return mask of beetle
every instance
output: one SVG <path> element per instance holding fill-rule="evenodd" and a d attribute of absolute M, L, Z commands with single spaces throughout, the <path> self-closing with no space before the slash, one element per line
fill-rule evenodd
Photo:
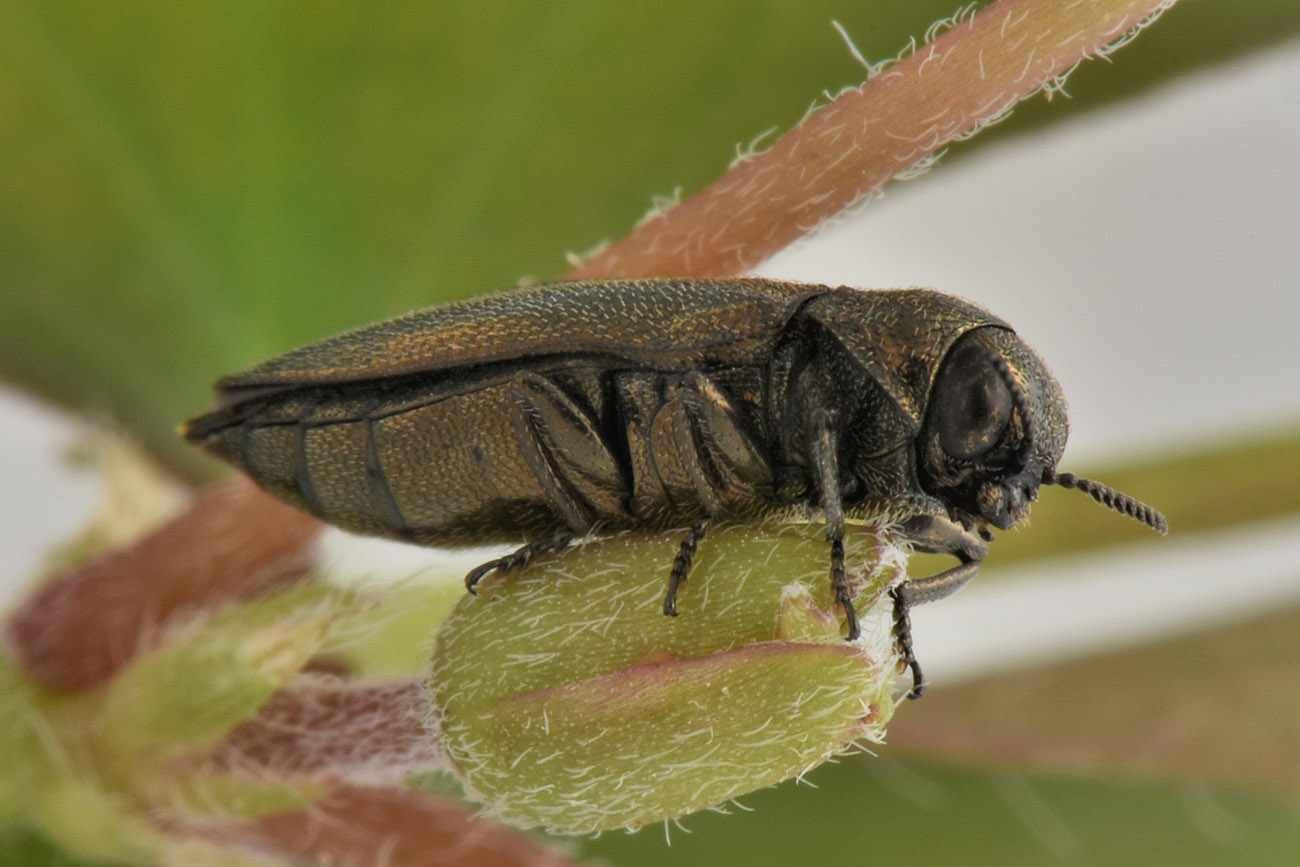
<path fill-rule="evenodd" d="M 467 574 L 469 591 L 489 572 L 513 570 L 583 534 L 638 528 L 686 531 L 669 574 L 663 612 L 672 615 L 697 546 L 712 519 L 747 520 L 802 504 L 825 514 L 832 588 L 852 641 L 861 633 L 844 568 L 845 519 L 887 519 L 917 550 L 952 554 L 959 564 L 931 577 L 903 581 L 892 589 L 896 641 L 918 697 L 924 685 L 910 637 L 909 607 L 949 595 L 976 575 L 996 530 L 1016 526 L 1046 483 L 1076 488 L 1164 533 L 1166 520 L 1156 510 L 1099 483 L 1056 471 L 1068 434 L 1065 397 L 1046 364 L 1006 323 L 975 304 L 930 289 L 862 290 L 754 279 L 591 281 L 549 284 L 415 312 L 308 345 L 216 382 L 216 408 L 186 425 L 185 437 L 244 471 L 270 493 L 344 529 L 431 545 L 471 545 L 525 539 L 528 544 Z"/>

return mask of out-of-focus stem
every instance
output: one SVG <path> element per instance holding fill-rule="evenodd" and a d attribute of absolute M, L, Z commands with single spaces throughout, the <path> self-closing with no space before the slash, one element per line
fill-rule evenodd
<path fill-rule="evenodd" d="M 7 647 L 28 674 L 46 686 L 66 690 L 88 690 L 103 685 L 137 654 L 157 646 L 171 626 L 193 614 L 211 611 L 225 603 L 249 597 L 271 585 L 302 573 L 307 565 L 307 546 L 321 526 L 315 519 L 277 501 L 243 478 L 205 492 L 190 509 L 134 544 L 53 578 L 24 601 L 6 626 Z"/>
<path fill-rule="evenodd" d="M 421 867 L 432 863 L 452 867 L 570 867 L 574 864 L 537 841 L 497 823 L 478 819 L 465 808 L 410 789 L 394 787 L 368 787 L 338 784 L 308 809 L 290 811 L 237 825 L 210 824 L 186 829 L 209 840 L 283 858 L 296 864 L 300 860 L 346 867 L 369 867 L 381 864 L 391 867 Z"/>

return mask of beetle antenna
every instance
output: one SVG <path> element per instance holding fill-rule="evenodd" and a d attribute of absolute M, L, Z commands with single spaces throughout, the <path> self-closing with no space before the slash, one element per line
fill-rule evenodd
<path fill-rule="evenodd" d="M 1077 476 L 1071 473 L 1057 473 L 1050 469 L 1044 472 L 1042 480 L 1043 485 L 1056 485 L 1069 489 L 1077 489 L 1087 494 L 1103 506 L 1130 516 L 1162 534 L 1166 534 L 1168 529 L 1166 517 L 1157 510 L 1133 498 L 1099 482 Z"/>

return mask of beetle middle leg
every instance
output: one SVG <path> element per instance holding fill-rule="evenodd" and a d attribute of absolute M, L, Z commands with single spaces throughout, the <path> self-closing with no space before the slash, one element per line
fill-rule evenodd
<path fill-rule="evenodd" d="M 705 535 L 709 522 L 708 518 L 696 522 L 689 530 L 687 535 L 682 541 L 670 575 L 668 589 L 663 602 L 663 614 L 670 616 L 677 616 L 676 599 L 679 588 L 689 573 L 692 561 L 699 542 Z"/>
<path fill-rule="evenodd" d="M 827 539 L 831 546 L 831 581 L 834 598 L 844 611 L 848 629 L 846 640 L 851 641 L 858 639 L 861 633 L 858 615 L 853 605 L 846 575 L 844 541 L 845 524 L 840 489 L 838 466 L 836 459 L 829 414 L 823 407 L 812 409 L 810 417 L 811 436 L 809 446 L 811 459 L 818 477 L 826 523 Z"/>
<path fill-rule="evenodd" d="M 652 462 L 666 493 L 672 488 L 685 503 L 692 498 L 706 517 L 696 521 L 682 541 L 671 571 L 663 606 L 664 615 L 676 616 L 676 598 L 682 584 L 686 581 L 699 541 L 703 538 L 711 519 L 723 513 L 739 511 L 756 497 L 756 490 L 770 483 L 770 472 L 731 401 L 713 381 L 699 371 L 689 371 L 669 387 L 667 398 L 655 414 L 651 427 Z M 675 485 L 668 481 L 684 480 L 686 485 Z"/>
<path fill-rule="evenodd" d="M 525 567 L 540 555 L 551 552 L 563 550 L 571 545 L 574 537 L 572 532 L 565 530 L 557 533 L 553 536 L 531 541 L 508 555 L 484 563 L 469 572 L 464 579 L 466 589 L 473 595 L 477 595 L 476 586 L 488 574 L 494 572 L 506 573 Z"/>

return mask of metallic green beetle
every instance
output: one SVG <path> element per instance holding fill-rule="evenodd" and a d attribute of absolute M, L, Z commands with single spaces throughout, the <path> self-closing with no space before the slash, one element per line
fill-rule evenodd
<path fill-rule="evenodd" d="M 683 528 L 686 534 L 669 577 L 664 613 L 675 614 L 676 593 L 710 518 L 745 520 L 800 504 L 821 509 L 826 518 L 832 586 L 853 640 L 860 631 L 845 575 L 843 544 L 845 517 L 890 518 L 919 550 L 952 553 L 960 565 L 932 577 L 904 582 L 893 590 L 897 639 L 919 696 L 923 681 L 911 647 L 908 607 L 951 594 L 977 573 L 993 528 L 1008 529 L 1025 516 L 1042 483 L 1075 487 L 1163 532 L 1160 513 L 1098 483 L 1055 472 L 1067 438 L 1066 406 L 1058 383 L 1036 353 L 1004 322 L 974 304 L 929 289 L 871 291 L 750 279 L 718 281 L 654 280 L 559 283 L 456 303 L 368 326 L 293 351 L 217 382 L 217 408 L 187 425 L 186 437 L 239 468 L 277 497 L 346 529 L 431 545 L 471 545 L 527 539 L 524 548 L 469 573 L 468 588 L 491 570 L 515 568 L 590 531 Z"/>

